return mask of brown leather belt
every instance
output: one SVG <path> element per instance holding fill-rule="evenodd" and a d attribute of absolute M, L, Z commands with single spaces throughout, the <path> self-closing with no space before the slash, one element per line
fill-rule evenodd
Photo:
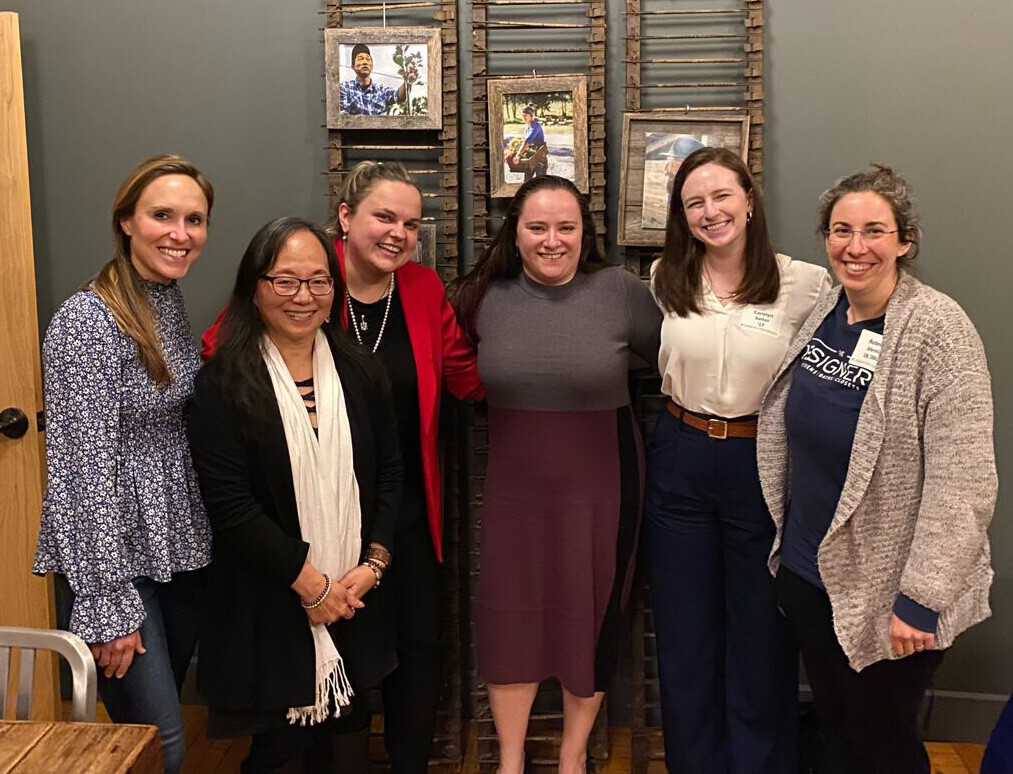
<path fill-rule="evenodd" d="M 757 420 L 727 421 L 723 419 L 715 418 L 705 419 L 690 413 L 674 402 L 668 401 L 667 408 L 670 413 L 687 425 L 699 431 L 707 433 L 708 437 L 720 440 L 731 438 L 757 438 Z"/>

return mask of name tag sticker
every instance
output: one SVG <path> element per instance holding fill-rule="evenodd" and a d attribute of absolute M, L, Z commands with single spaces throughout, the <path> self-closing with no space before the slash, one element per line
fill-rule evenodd
<path fill-rule="evenodd" d="M 780 331 L 783 314 L 781 310 L 750 307 L 742 312 L 739 327 L 744 329 L 760 331 L 776 337 Z"/>
<path fill-rule="evenodd" d="M 849 359 L 851 364 L 875 371 L 879 359 L 883 335 L 869 330 L 863 330 L 852 354 Z"/>

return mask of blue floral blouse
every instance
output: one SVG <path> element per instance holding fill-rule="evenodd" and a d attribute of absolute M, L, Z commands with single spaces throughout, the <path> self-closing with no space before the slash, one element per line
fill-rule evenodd
<path fill-rule="evenodd" d="M 159 389 L 142 366 L 135 341 L 119 331 L 111 312 L 94 292 L 82 291 L 69 298 L 52 318 L 43 346 L 48 464 L 48 488 L 43 505 L 42 524 L 33 573 L 65 573 L 75 594 L 70 629 L 89 643 L 107 642 L 138 630 L 146 613 L 132 579 L 142 576 L 166 583 L 174 572 L 198 569 L 211 560 L 211 533 L 189 454 L 183 416 L 200 362 L 179 287 L 145 282 L 172 382 Z"/>

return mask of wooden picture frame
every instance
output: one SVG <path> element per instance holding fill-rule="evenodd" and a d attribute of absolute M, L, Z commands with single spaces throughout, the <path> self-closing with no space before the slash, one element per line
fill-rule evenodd
<path fill-rule="evenodd" d="M 326 123 L 328 129 L 393 129 L 420 130 L 441 129 L 443 124 L 441 49 L 441 28 L 395 27 L 378 28 L 360 27 L 325 29 Z M 368 73 L 371 92 L 364 93 L 361 86 L 362 81 L 352 65 L 353 49 L 360 45 L 367 47 L 372 66 Z M 410 84 L 402 101 L 398 97 L 401 87 L 407 84 L 406 74 L 414 69 L 417 79 Z M 350 98 L 343 100 L 343 94 Z"/>
<path fill-rule="evenodd" d="M 558 75 L 554 76 L 529 76 L 492 79 L 488 81 L 490 197 L 511 197 L 529 175 L 556 174 L 571 180 L 581 192 L 588 193 L 587 78 L 583 75 Z M 523 139 L 529 125 L 523 115 L 531 110 L 545 140 L 540 150 L 530 151 Z M 511 143 L 512 150 L 507 150 L 507 143 Z M 519 151 L 525 158 L 517 158 Z"/>
<path fill-rule="evenodd" d="M 413 260 L 422 265 L 435 270 L 437 257 L 437 246 L 438 228 L 437 224 L 429 223 L 424 223 L 419 226 L 416 251 Z"/>
<path fill-rule="evenodd" d="M 694 150 L 708 145 L 729 148 L 747 159 L 749 126 L 749 116 L 673 116 L 654 113 L 629 113 L 624 115 L 618 237 L 618 244 L 632 246 L 664 246 L 671 182 L 682 159 Z"/>

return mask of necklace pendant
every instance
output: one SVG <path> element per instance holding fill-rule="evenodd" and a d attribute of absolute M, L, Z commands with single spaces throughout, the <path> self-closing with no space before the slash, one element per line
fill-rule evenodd
<path fill-rule="evenodd" d="M 360 329 L 364 332 L 368 331 L 368 327 L 367 320 L 365 314 L 362 314 L 361 319 L 360 325 Z"/>

